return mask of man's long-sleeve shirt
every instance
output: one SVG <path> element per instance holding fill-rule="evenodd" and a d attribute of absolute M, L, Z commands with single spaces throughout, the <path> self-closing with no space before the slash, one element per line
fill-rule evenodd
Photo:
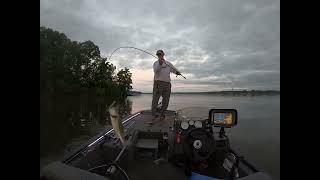
<path fill-rule="evenodd" d="M 157 80 L 166 82 L 170 82 L 171 80 L 170 76 L 170 72 L 177 74 L 177 70 L 170 62 L 166 61 L 162 63 L 162 65 L 161 66 L 158 60 L 156 61 L 155 61 L 153 65 L 154 73 L 154 80 Z M 175 69 L 172 69 L 173 68 Z"/>

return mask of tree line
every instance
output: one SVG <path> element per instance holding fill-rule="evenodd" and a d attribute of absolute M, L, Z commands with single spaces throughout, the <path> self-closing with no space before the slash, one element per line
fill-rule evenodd
<path fill-rule="evenodd" d="M 55 151 L 65 144 L 73 137 L 79 136 L 80 130 L 81 119 L 88 119 L 90 114 L 103 125 L 107 123 L 106 107 L 114 100 L 120 102 L 124 100 L 128 93 L 132 88 L 132 74 L 127 67 L 122 69 L 116 73 L 116 67 L 105 58 L 101 54 L 98 46 L 91 41 L 79 42 L 70 40 L 65 34 L 46 27 L 40 27 L 40 156 L 45 155 L 50 151 Z"/>
<path fill-rule="evenodd" d="M 97 95 L 110 96 L 116 96 L 125 97 L 132 88 L 131 83 L 132 85 L 131 73 L 128 68 L 122 69 L 116 73 L 116 67 L 111 63 L 107 61 L 107 58 L 102 57 L 98 46 L 91 41 L 80 42 L 72 41 L 64 34 L 42 26 L 40 29 L 40 93 L 53 94 L 60 93 L 67 94 L 76 94 L 89 93 Z"/>

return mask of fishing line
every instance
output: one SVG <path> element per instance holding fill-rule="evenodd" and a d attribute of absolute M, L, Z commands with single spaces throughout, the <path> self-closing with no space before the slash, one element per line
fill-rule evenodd
<path fill-rule="evenodd" d="M 112 55 L 118 50 L 124 48 L 129 48 L 141 51 L 150 55 L 157 59 L 159 59 L 157 57 L 150 53 L 146 51 L 135 47 L 129 46 L 122 46 L 124 47 L 120 47 L 114 50 L 109 57 L 109 60 L 111 60 Z M 164 63 L 172 69 L 176 71 L 176 69 L 171 66 L 164 61 Z M 180 74 L 185 80 L 187 78 L 185 77 L 181 74 Z"/>

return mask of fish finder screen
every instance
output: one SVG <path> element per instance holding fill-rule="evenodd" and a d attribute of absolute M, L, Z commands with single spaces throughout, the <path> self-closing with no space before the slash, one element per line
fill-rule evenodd
<path fill-rule="evenodd" d="M 232 125 L 233 123 L 233 114 L 229 112 L 226 113 L 226 112 L 222 113 L 214 113 L 214 118 L 213 116 L 214 124 L 219 125 Z"/>

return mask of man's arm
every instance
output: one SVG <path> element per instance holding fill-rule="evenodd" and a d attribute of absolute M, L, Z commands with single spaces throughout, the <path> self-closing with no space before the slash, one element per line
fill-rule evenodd
<path fill-rule="evenodd" d="M 176 74 L 177 75 L 181 75 L 181 73 L 169 62 L 165 62 L 168 63 L 169 66 L 171 66 L 170 71 L 171 72 Z"/>
<path fill-rule="evenodd" d="M 161 69 L 161 67 L 159 63 L 160 62 L 155 62 L 153 65 L 154 73 L 159 73 Z"/>

